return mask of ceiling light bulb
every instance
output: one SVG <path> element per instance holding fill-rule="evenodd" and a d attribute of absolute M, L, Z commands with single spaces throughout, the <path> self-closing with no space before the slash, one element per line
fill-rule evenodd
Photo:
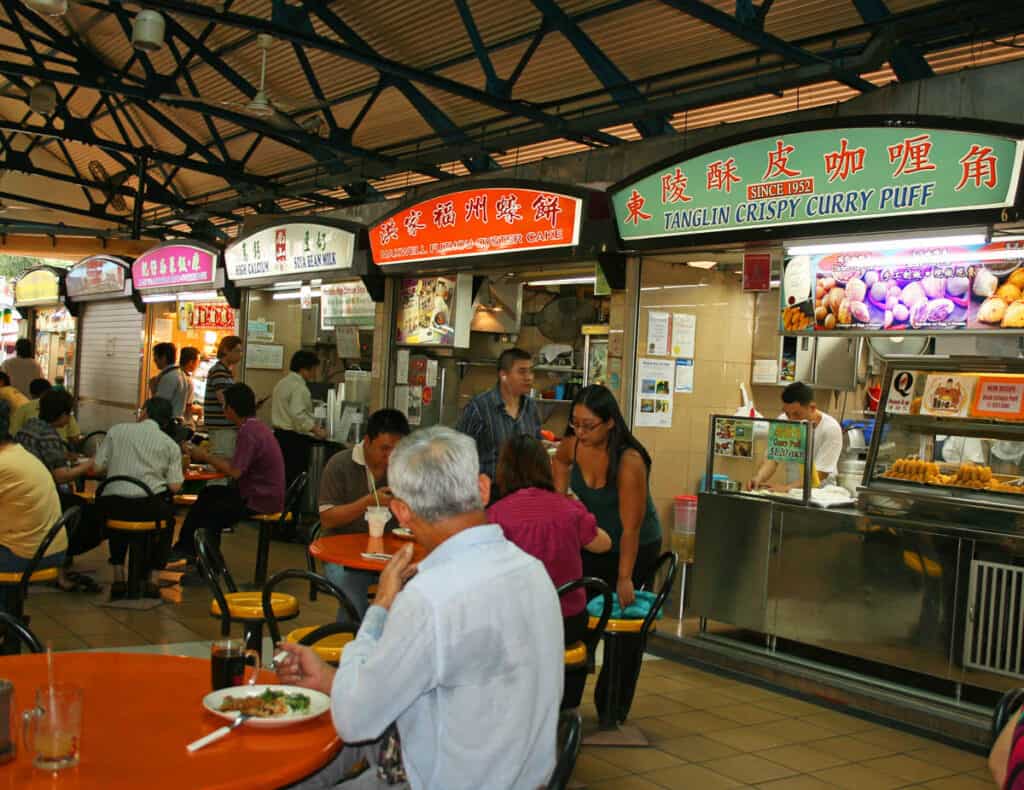
<path fill-rule="evenodd" d="M 163 46 L 165 33 L 165 21 L 163 17 L 158 11 L 150 10 L 140 10 L 132 22 L 132 43 L 135 49 L 145 52 L 155 52 Z"/>

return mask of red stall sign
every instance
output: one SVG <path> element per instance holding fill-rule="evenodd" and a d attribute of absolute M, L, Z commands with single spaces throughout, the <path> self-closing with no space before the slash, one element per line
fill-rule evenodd
<path fill-rule="evenodd" d="M 515 187 L 496 187 L 453 192 L 422 201 L 382 220 L 370 229 L 370 241 L 374 262 L 383 267 L 400 263 L 575 246 L 579 239 L 582 202 L 580 198 L 553 192 Z"/>
<path fill-rule="evenodd" d="M 743 257 L 743 271 L 742 286 L 744 291 L 766 291 L 770 289 L 772 259 L 770 253 L 745 253 Z"/>

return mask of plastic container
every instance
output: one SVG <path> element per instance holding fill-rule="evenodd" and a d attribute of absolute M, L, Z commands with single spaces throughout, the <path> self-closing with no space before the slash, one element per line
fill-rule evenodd
<path fill-rule="evenodd" d="M 697 514 L 697 495 L 679 495 L 674 498 L 674 522 L 673 547 L 682 562 L 689 563 L 693 562 Z"/>

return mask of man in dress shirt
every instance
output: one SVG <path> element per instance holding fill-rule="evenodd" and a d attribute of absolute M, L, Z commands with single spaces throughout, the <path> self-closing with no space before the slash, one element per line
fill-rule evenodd
<path fill-rule="evenodd" d="M 163 342 L 155 345 L 153 349 L 153 360 L 154 364 L 160 372 L 150 382 L 151 394 L 156 397 L 160 397 L 170 401 L 172 408 L 172 414 L 175 420 L 183 422 L 186 411 L 186 403 L 189 392 L 189 385 L 186 375 L 176 363 L 178 355 L 176 346 L 169 342 Z"/>
<path fill-rule="evenodd" d="M 276 384 L 272 396 L 272 424 L 285 461 L 285 472 L 286 486 L 291 485 L 292 481 L 308 468 L 312 445 L 310 437 L 324 438 L 326 432 L 316 425 L 313 413 L 312 398 L 307 384 L 316 378 L 320 362 L 316 354 L 310 351 L 300 350 L 293 354 L 290 364 L 290 372 Z"/>
<path fill-rule="evenodd" d="M 369 788 L 395 786 L 378 777 L 402 770 L 407 778 L 400 786 L 414 788 L 535 790 L 547 784 L 556 762 L 556 728 L 563 683 L 563 642 L 560 605 L 543 565 L 507 541 L 498 525 L 488 524 L 482 504 L 489 498 L 490 479 L 480 474 L 476 450 L 471 439 L 445 427 L 420 430 L 402 441 L 392 455 L 389 467 L 393 513 L 428 553 L 417 567 L 411 566 L 412 545 L 403 546 L 383 570 L 374 604 L 367 612 L 356 639 L 347 645 L 337 672 L 324 663 L 307 646 L 281 645 L 290 655 L 277 665 L 281 681 L 323 691 L 331 696 L 333 721 L 340 736 L 349 745 L 333 763 L 299 787 L 322 788 L 338 785 L 365 759 L 369 767 L 347 787 Z M 394 722 L 401 741 L 401 765 L 379 758 Z"/>
<path fill-rule="evenodd" d="M 498 360 L 498 381 L 495 387 L 473 398 L 466 407 L 458 420 L 457 429 L 473 438 L 476 442 L 480 464 L 480 471 L 494 480 L 498 454 L 505 441 L 513 436 L 523 434 L 540 439 L 541 421 L 536 404 L 529 394 L 533 385 L 532 358 L 529 353 L 516 347 L 503 351 Z"/>
<path fill-rule="evenodd" d="M 4 361 L 1 369 L 10 379 L 8 383 L 20 391 L 22 395 L 28 396 L 31 382 L 36 379 L 46 377 L 33 353 L 33 344 L 28 338 L 21 338 L 16 341 L 15 347 L 16 355 Z"/>

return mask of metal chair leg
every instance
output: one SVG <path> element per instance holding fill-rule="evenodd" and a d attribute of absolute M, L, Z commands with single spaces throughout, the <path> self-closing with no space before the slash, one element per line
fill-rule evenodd
<path fill-rule="evenodd" d="M 263 521 L 258 521 L 258 543 L 256 565 L 254 575 L 254 585 L 261 588 L 266 581 L 269 556 L 271 524 Z"/>
<path fill-rule="evenodd" d="M 264 621 L 261 620 L 257 621 L 244 621 L 244 634 L 247 648 L 255 650 L 260 656 L 262 660 L 262 649 L 263 629 Z"/>
<path fill-rule="evenodd" d="M 143 596 L 144 588 L 144 578 L 146 571 L 146 559 L 148 535 L 135 535 L 130 540 L 128 550 L 128 564 L 126 586 L 126 599 L 138 599 Z"/>

